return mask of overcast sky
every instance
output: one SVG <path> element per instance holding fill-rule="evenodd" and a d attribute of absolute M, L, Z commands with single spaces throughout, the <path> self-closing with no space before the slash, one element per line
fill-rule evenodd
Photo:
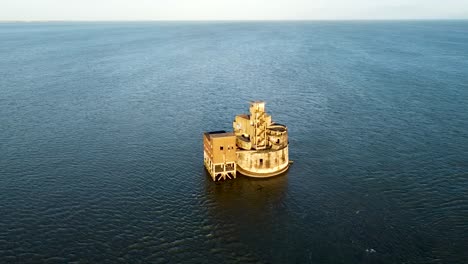
<path fill-rule="evenodd" d="M 351 19 L 468 19 L 468 0 L 330 0 L 0 0 L 0 20 L 278 20 Z"/>

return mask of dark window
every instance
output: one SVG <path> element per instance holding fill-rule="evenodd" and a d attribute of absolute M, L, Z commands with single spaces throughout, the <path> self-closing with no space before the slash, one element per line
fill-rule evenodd
<path fill-rule="evenodd" d="M 276 143 L 279 144 L 280 143 L 280 139 L 277 139 Z"/>
<path fill-rule="evenodd" d="M 263 159 L 262 159 L 259 160 L 261 165 L 263 163 Z"/>
<path fill-rule="evenodd" d="M 223 150 L 223 146 L 222 147 L 221 145 L 220 150 Z"/>

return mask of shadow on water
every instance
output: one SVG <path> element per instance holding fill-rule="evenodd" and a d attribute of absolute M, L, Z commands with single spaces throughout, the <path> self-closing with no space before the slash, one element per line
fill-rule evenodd
<path fill-rule="evenodd" d="M 221 218 L 217 220 L 229 221 L 234 220 L 237 222 L 243 221 L 250 222 L 263 220 L 268 222 L 268 218 L 278 210 L 281 210 L 281 205 L 283 205 L 287 189 L 288 180 L 287 172 L 278 176 L 266 179 L 262 179 L 250 178 L 245 176 L 239 175 L 236 179 L 218 182 L 213 182 L 205 170 L 205 192 L 208 201 L 213 205 L 211 215 Z"/>
<path fill-rule="evenodd" d="M 215 236 L 221 237 L 223 242 L 232 243 L 239 243 L 241 248 L 245 248 L 249 251 L 248 255 L 252 256 L 258 260 L 265 260 L 270 258 L 273 245 L 277 239 L 286 235 L 287 231 L 285 227 L 289 217 L 285 201 L 287 196 L 288 180 L 288 172 L 268 179 L 259 179 L 251 178 L 239 175 L 236 179 L 219 182 L 213 182 L 208 173 L 204 170 L 204 176 L 205 180 L 204 185 L 206 198 L 209 205 L 207 214 L 211 221 L 217 227 Z"/>

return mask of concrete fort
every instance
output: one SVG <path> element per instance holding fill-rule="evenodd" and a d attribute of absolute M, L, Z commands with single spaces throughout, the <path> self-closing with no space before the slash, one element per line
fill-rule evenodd
<path fill-rule="evenodd" d="M 236 116 L 233 123 L 233 132 L 219 131 L 208 132 L 204 133 L 204 163 L 207 170 L 214 181 L 236 178 L 236 171 L 246 176 L 263 178 L 270 177 L 283 173 L 288 169 L 290 164 L 288 152 L 288 131 L 286 126 L 273 122 L 271 116 L 265 112 L 265 102 L 261 101 L 250 102 L 249 115 L 243 114 Z"/>

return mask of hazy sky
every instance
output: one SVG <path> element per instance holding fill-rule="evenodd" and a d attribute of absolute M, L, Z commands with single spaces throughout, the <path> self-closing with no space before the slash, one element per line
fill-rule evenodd
<path fill-rule="evenodd" d="M 275 19 L 279 20 L 288 19 L 440 19 L 468 19 L 468 0 L 329 0 L 0 0 L 0 20 L 254 20 Z"/>

